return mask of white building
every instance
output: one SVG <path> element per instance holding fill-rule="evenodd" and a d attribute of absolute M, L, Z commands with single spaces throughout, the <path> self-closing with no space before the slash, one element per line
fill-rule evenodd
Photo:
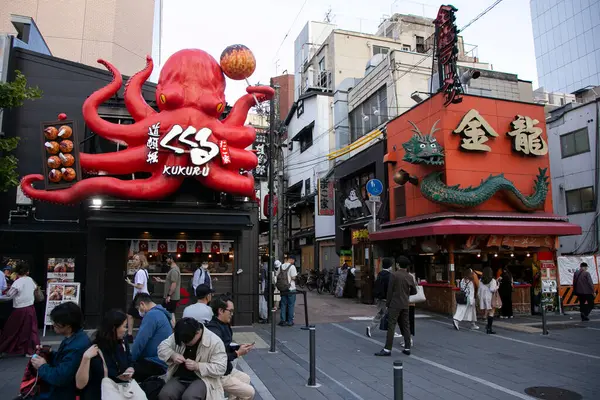
<path fill-rule="evenodd" d="M 578 99 L 587 99 L 587 103 L 570 102 L 550 112 L 546 121 L 547 125 L 554 212 L 560 215 L 566 215 L 570 222 L 581 226 L 583 231 L 581 236 L 560 237 L 559 253 L 564 254 L 580 254 L 598 251 L 599 217 L 598 203 L 599 165 L 599 144 L 596 139 L 599 133 L 600 99 L 600 87 L 584 89 L 576 94 Z"/>

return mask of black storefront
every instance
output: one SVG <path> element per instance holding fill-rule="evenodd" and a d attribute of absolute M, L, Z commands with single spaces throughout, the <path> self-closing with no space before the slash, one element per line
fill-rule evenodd
<path fill-rule="evenodd" d="M 389 220 L 389 213 L 387 207 L 387 173 L 383 160 L 385 153 L 385 141 L 380 141 L 345 161 L 336 164 L 334 171 L 336 186 L 336 208 L 335 212 L 336 224 L 335 236 L 336 250 L 343 258 L 345 254 L 352 254 L 352 266 L 359 270 L 356 276 L 356 281 L 361 301 L 365 303 L 372 303 L 372 289 L 374 276 L 373 249 L 368 240 L 368 232 L 372 225 L 373 217 L 366 190 L 366 183 L 371 179 L 379 179 L 384 185 L 384 191 L 381 196 L 381 206 L 376 212 L 376 217 L 378 224 Z"/>
<path fill-rule="evenodd" d="M 163 200 L 150 202 L 103 199 L 100 203 L 89 200 L 75 206 L 64 206 L 35 201 L 30 204 L 14 189 L 0 196 L 0 257 L 28 260 L 32 269 L 31 276 L 45 287 L 50 260 L 75 259 L 74 280 L 81 283 L 81 301 L 88 329 L 95 327 L 104 312 L 115 307 L 124 308 L 131 299 L 131 290 L 125 283 L 128 261 L 133 252 L 143 250 L 148 257 L 151 276 L 164 276 L 163 249 L 148 248 L 147 244 L 188 244 L 186 249 L 174 248 L 183 274 L 182 288 L 186 288 L 194 267 L 205 261 L 210 263 L 214 287 L 220 293 L 232 293 L 236 304 L 235 325 L 249 325 L 258 319 L 258 205 L 250 200 L 208 190 L 194 180 L 184 183 L 176 194 Z M 82 104 L 90 94 L 109 83 L 112 76 L 106 71 L 20 49 L 12 49 L 9 71 L 20 70 L 26 77 L 30 86 L 38 86 L 44 93 L 41 99 L 26 102 L 24 106 L 5 112 L 2 131 L 8 136 L 18 136 L 22 139 L 14 154 L 19 160 L 19 176 L 42 172 L 43 151 L 40 144 L 40 122 L 56 120 L 58 113 L 65 113 L 77 124 L 81 151 L 95 153 L 119 151 L 119 145 L 96 136 L 86 128 L 82 115 Z M 100 116 L 114 123 L 125 124 L 134 123 L 123 105 L 123 89 L 100 108 Z M 154 84 L 144 84 L 142 95 L 150 106 L 155 107 Z M 159 299 L 162 295 L 162 285 L 156 284 L 155 293 Z M 38 316 L 41 324 L 44 305 L 39 305 Z M 144 178 L 137 174 L 120 179 Z M 201 243 L 209 243 L 213 248 L 203 249 Z M 214 248 L 215 244 L 227 246 Z"/>

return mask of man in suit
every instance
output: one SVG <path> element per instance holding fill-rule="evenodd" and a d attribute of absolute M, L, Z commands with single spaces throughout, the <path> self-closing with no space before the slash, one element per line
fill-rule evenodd
<path fill-rule="evenodd" d="M 374 355 L 379 356 L 391 356 L 396 323 L 397 323 L 404 338 L 404 348 L 403 353 L 407 355 L 411 354 L 411 338 L 409 316 L 409 296 L 417 293 L 416 284 L 413 278 L 408 272 L 408 268 L 412 263 L 406 256 L 399 256 L 397 260 L 397 265 L 399 269 L 393 273 L 390 279 L 387 295 L 388 319 L 388 327 L 386 343 L 383 349 Z"/>

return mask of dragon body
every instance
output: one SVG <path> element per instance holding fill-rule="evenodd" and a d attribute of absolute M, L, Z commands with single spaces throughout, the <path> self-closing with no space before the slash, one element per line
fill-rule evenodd
<path fill-rule="evenodd" d="M 540 168 L 533 185 L 533 193 L 527 197 L 517 189 L 513 182 L 505 178 L 503 174 L 491 175 L 475 187 L 470 186 L 462 189 L 460 185 L 448 186 L 443 180 L 444 172 L 440 171 L 429 173 L 419 183 L 419 188 L 423 196 L 433 202 L 456 208 L 470 208 L 478 206 L 491 198 L 497 193 L 503 193 L 511 205 L 518 210 L 525 212 L 531 212 L 543 208 L 549 189 L 549 179 L 547 175 L 547 168 Z M 414 135 L 403 146 L 405 153 L 403 160 L 412 164 L 422 164 L 434 166 L 444 166 L 444 150 L 434 137 L 436 123 L 434 123 L 430 133 L 425 136 L 415 124 L 409 121 L 413 128 Z"/>
<path fill-rule="evenodd" d="M 534 191 L 531 195 L 526 196 L 521 193 L 510 180 L 506 179 L 503 174 L 495 175 L 490 175 L 487 179 L 482 180 L 481 184 L 475 187 L 460 188 L 460 185 L 450 186 L 446 185 L 442 180 L 443 172 L 433 172 L 424 177 L 419 186 L 420 190 L 424 197 L 431 201 L 453 207 L 464 208 L 468 208 L 475 207 L 485 202 L 497 193 L 501 192 L 505 195 L 512 206 L 521 211 L 530 212 L 543 208 L 549 189 L 548 177 L 546 173 L 547 169 L 540 168 L 533 186 Z"/>

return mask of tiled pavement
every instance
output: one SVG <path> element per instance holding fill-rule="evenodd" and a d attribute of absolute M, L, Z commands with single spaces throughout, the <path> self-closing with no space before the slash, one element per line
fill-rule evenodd
<path fill-rule="evenodd" d="M 393 398 L 393 360 L 404 361 L 404 396 L 405 400 L 468 399 L 530 399 L 523 392 L 530 386 L 547 386 L 564 388 L 579 393 L 583 399 L 597 399 L 600 388 L 598 376 L 600 361 L 600 313 L 594 312 L 592 322 L 584 325 L 574 317 L 552 318 L 549 337 L 497 327 L 498 335 L 491 336 L 466 329 L 457 332 L 453 330 L 448 319 L 436 316 L 417 319 L 415 343 L 412 356 L 407 357 L 396 351 L 390 358 L 373 357 L 373 353 L 381 348 L 384 339 L 383 332 L 375 331 L 372 340 L 364 336 L 365 321 L 352 321 L 348 316 L 367 316 L 372 308 L 360 304 L 355 309 L 351 302 L 342 300 L 337 306 L 344 312 L 337 312 L 331 323 L 316 323 L 317 355 L 317 381 L 321 386 L 317 388 L 306 388 L 308 376 L 308 333 L 297 326 L 290 328 L 277 328 L 277 354 L 269 354 L 270 332 L 268 324 L 236 330 L 234 340 L 240 343 L 256 341 L 257 348 L 238 363 L 238 367 L 251 375 L 257 391 L 257 400 L 334 399 L 368 400 Z M 15 393 L 26 362 L 24 358 L 0 360 L 0 393 Z M 508 320 L 505 325 L 539 324 L 537 319 Z M 315 320 L 324 321 L 327 317 L 323 310 L 330 299 L 325 297 Z"/>

